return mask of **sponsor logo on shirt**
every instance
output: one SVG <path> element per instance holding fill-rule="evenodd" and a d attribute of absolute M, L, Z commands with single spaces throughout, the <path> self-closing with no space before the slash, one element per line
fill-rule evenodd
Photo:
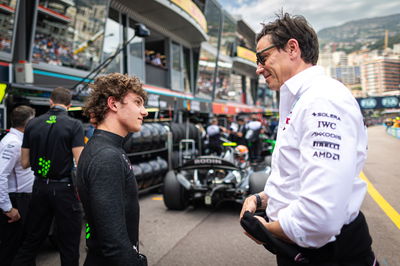
<path fill-rule="evenodd" d="M 313 157 L 322 158 L 324 158 L 336 160 L 340 160 L 340 156 L 339 154 L 323 151 L 315 151 L 313 155 Z"/>
<path fill-rule="evenodd" d="M 336 139 L 341 140 L 341 136 L 331 133 L 327 132 L 313 132 L 311 136 L 313 137 L 317 137 L 319 136 L 332 138 Z"/>
<path fill-rule="evenodd" d="M 128 166 L 131 171 L 133 170 L 132 166 L 128 158 L 125 154 L 122 154 L 123 157 Z"/>
<path fill-rule="evenodd" d="M 332 142 L 324 141 L 314 141 L 313 143 L 313 147 L 323 147 L 333 149 L 339 150 L 340 146 L 341 145 Z"/>
<path fill-rule="evenodd" d="M 334 114 L 331 114 L 320 112 L 317 113 L 315 112 L 311 114 L 315 117 L 322 117 L 331 118 L 336 120 L 341 121 L 340 117 Z"/>
<path fill-rule="evenodd" d="M 318 128 L 330 128 L 334 130 L 336 129 L 336 123 L 325 121 L 318 121 Z"/>

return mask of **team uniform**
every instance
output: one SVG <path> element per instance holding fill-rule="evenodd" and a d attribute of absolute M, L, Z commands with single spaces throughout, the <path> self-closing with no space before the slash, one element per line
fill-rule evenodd
<path fill-rule="evenodd" d="M 92 137 L 83 151 L 79 161 L 77 184 L 80 197 L 87 217 L 86 240 L 88 252 L 84 266 L 94 265 L 99 266 L 112 265 L 116 266 L 143 265 L 138 252 L 139 209 L 138 190 L 137 185 L 130 162 L 123 149 L 124 138 L 111 132 L 96 129 Z"/>
<path fill-rule="evenodd" d="M 20 156 L 23 137 L 23 133 L 15 128 L 11 128 L 9 133 L 0 141 L 0 209 L 4 212 L 10 211 L 12 207 L 18 209 L 21 219 L 12 223 L 8 223 L 9 218 L 4 214 L 0 212 L 0 260 L 3 266 L 10 265 L 21 243 L 24 229 L 23 228 L 30 200 L 34 178 L 33 172 L 30 168 L 22 169 Z"/>
<path fill-rule="evenodd" d="M 326 257 L 326 261 L 354 261 L 365 260 L 366 265 L 373 265 L 375 259 L 370 246 L 372 241 L 365 220 L 360 211 L 360 207 L 366 193 L 366 183 L 358 177 L 366 159 L 367 151 L 367 134 L 358 104 L 347 88 L 341 83 L 326 76 L 321 67 L 313 66 L 297 74 L 283 84 L 280 89 L 281 99 L 279 108 L 280 118 L 277 140 L 272 159 L 272 171 L 263 192 L 269 197 L 266 212 L 269 221 L 279 220 L 281 226 L 286 235 L 301 248 L 312 250 L 324 260 L 321 255 L 326 248 L 334 246 L 336 241 L 340 238 L 341 247 L 336 246 L 334 257 Z M 343 241 L 344 225 L 351 228 L 357 227 L 350 238 Z M 293 265 L 284 258 L 278 256 L 278 265 Z M 345 249 L 352 250 L 349 255 Z"/>
<path fill-rule="evenodd" d="M 221 142 L 220 137 L 221 139 L 221 130 L 219 126 L 217 125 L 209 125 L 206 130 L 208 136 L 209 144 L 209 148 L 211 153 L 214 152 L 219 156 L 222 152 Z"/>
<path fill-rule="evenodd" d="M 82 214 L 80 204 L 77 198 L 75 189 L 72 183 L 71 172 L 74 166 L 72 148 L 84 146 L 84 136 L 81 122 L 68 116 L 67 111 L 61 107 L 57 106 L 50 109 L 49 112 L 31 120 L 25 130 L 22 147 L 30 149 L 30 164 L 35 175 L 31 203 L 27 219 L 27 235 L 12 265 L 29 265 L 33 263 L 41 243 L 46 239 L 54 217 L 57 231 L 58 244 L 62 265 L 79 265 L 79 246 L 82 223 Z"/>

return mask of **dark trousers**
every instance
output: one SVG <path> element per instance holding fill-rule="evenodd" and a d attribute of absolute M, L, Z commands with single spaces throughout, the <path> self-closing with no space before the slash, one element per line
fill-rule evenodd
<path fill-rule="evenodd" d="M 277 256 L 277 262 L 279 266 L 294 266 L 298 265 L 317 266 L 379 266 L 379 263 L 376 259 L 371 247 L 372 242 L 367 223 L 363 214 L 360 212 L 356 219 L 348 225 L 344 225 L 340 234 L 336 237 L 336 241 L 331 242 L 320 248 L 316 249 L 311 249 L 299 247 L 296 248 L 306 257 L 310 259 L 310 263 L 296 263 L 291 259 L 279 254 Z"/>
<path fill-rule="evenodd" d="M 100 256 L 100 255 L 90 251 L 91 250 L 88 250 L 86 258 L 84 264 L 84 266 L 108 266 L 110 265 L 104 257 Z"/>
<path fill-rule="evenodd" d="M 35 260 L 38 250 L 48 234 L 53 218 L 55 219 L 56 232 L 57 236 L 57 243 L 60 251 L 61 265 L 66 266 L 79 266 L 79 246 L 82 222 L 82 214 L 80 204 L 76 196 L 75 190 L 71 183 L 66 183 L 46 182 L 42 180 L 35 180 L 30 207 L 26 223 L 26 227 L 27 235 L 21 247 L 18 252 L 12 265 L 17 266 L 35 265 Z"/>
<path fill-rule="evenodd" d="M 356 260 L 345 262 L 326 262 L 302 264 L 297 263 L 285 257 L 279 256 L 278 254 L 277 259 L 277 265 L 280 266 L 297 266 L 301 265 L 312 266 L 378 266 L 380 265 L 378 261 L 376 259 L 374 254 L 371 249 L 371 251 L 363 257 Z"/>
<path fill-rule="evenodd" d="M 1 212 L 0 217 L 0 259 L 1 265 L 6 266 L 10 266 L 22 242 L 24 234 L 24 227 L 28 210 L 31 194 L 29 193 L 10 193 L 9 195 L 13 208 L 18 209 L 21 219 L 16 222 L 8 223 L 9 218 Z"/>
<path fill-rule="evenodd" d="M 257 139 L 259 140 L 252 141 L 248 143 L 249 151 L 249 156 L 251 161 L 256 161 L 260 160 L 261 156 L 261 140 Z"/>

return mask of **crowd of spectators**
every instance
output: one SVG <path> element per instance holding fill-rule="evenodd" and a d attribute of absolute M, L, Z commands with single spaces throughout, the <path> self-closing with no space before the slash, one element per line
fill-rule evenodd
<path fill-rule="evenodd" d="M 91 69 L 92 60 L 83 53 L 73 55 L 73 46 L 71 42 L 63 40 L 57 39 L 49 35 L 48 34 L 36 34 L 34 43 L 33 52 L 33 61 L 40 62 L 44 62 L 53 65 L 64 66 L 87 70 Z"/>

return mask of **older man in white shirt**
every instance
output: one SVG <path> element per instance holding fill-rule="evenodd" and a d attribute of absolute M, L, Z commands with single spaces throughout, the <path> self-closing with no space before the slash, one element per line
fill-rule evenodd
<path fill-rule="evenodd" d="M 35 111 L 31 107 L 25 106 L 18 106 L 11 112 L 11 119 L 12 127 L 9 132 L 0 142 L 0 208 L 2 211 L 0 215 L 0 261 L 2 266 L 11 265 L 12 260 L 21 243 L 23 231 L 24 222 L 28 208 L 30 198 L 34 179 L 34 175 L 30 168 L 22 169 L 20 155 L 24 129 L 27 122 L 34 117 Z"/>
<path fill-rule="evenodd" d="M 297 265 L 301 262 L 305 265 L 378 265 L 371 248 L 372 242 L 365 219 L 359 209 L 366 193 L 366 183 L 359 178 L 367 153 L 367 136 L 359 106 L 350 92 L 342 83 L 326 76 L 321 68 L 316 65 L 318 58 L 318 40 L 315 32 L 302 16 L 291 16 L 287 13 L 279 16 L 276 21 L 266 24 L 257 37 L 257 74 L 262 75 L 271 89 L 280 91 L 280 102 L 279 109 L 280 117 L 277 141 L 272 158 L 272 171 L 263 191 L 247 198 L 242 208 L 241 217 L 248 217 L 248 212 L 253 213 L 258 209 L 265 209 L 267 220 L 259 216 L 254 216 L 265 228 L 284 243 L 289 242 L 299 253 L 291 258 L 287 253 L 277 252 L 277 264 L 286 266 Z"/>

